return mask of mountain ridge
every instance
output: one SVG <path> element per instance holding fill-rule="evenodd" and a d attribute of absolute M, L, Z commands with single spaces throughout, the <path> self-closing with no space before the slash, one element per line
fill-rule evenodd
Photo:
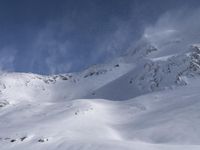
<path fill-rule="evenodd" d="M 151 53 L 156 53 L 160 50 L 151 46 L 138 50 L 132 55 L 128 55 L 118 58 L 107 64 L 94 66 L 82 72 L 47 76 L 25 73 L 2 73 L 0 77 L 0 144 L 2 150 L 21 149 L 46 149 L 50 150 L 57 149 L 61 150 L 67 149 L 74 150 L 83 149 L 87 150 L 120 149 L 163 150 L 187 149 L 194 150 L 199 149 L 200 130 L 198 126 L 199 120 L 198 109 L 200 105 L 199 99 L 200 71 L 200 48 L 198 44 L 190 47 L 187 52 L 181 53 L 163 57 L 152 57 Z"/>

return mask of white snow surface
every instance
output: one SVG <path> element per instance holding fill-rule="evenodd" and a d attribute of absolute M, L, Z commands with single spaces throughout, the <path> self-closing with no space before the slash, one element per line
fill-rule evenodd
<path fill-rule="evenodd" d="M 170 55 L 154 58 L 148 53 L 157 53 L 158 50 L 149 46 L 139 50 L 135 50 L 134 55 L 114 60 L 110 64 L 98 65 L 79 73 L 63 74 L 59 75 L 45 76 L 27 73 L 4 73 L 0 75 L 0 150 L 199 150 L 200 148 L 200 99 L 200 66 L 200 49 L 198 45 L 194 45 L 185 53 Z"/>

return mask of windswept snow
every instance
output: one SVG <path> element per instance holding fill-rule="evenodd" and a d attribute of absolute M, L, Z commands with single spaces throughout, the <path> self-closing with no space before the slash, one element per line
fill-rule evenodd
<path fill-rule="evenodd" d="M 2 150 L 7 149 L 78 149 L 149 149 L 177 149 L 199 149 L 199 146 L 192 146 L 200 144 L 200 131 L 199 124 L 200 122 L 198 113 L 200 105 L 199 96 L 200 96 L 199 91 L 200 80 L 194 79 L 190 81 L 188 86 L 175 89 L 152 93 L 138 97 L 125 101 L 114 101 L 99 99 L 82 99 L 70 101 L 64 101 L 57 103 L 53 101 L 43 101 L 39 99 L 32 101 L 21 102 L 20 104 L 10 104 L 4 107 L 0 108 L 0 141 Z"/>
<path fill-rule="evenodd" d="M 136 49 L 131 55 L 118 59 L 107 65 L 98 65 L 90 68 L 80 73 L 76 73 L 46 76 L 24 73 L 5 73 L 0 75 L 0 149 L 3 150 L 56 150 L 151 150 L 200 150 L 200 117 L 199 113 L 200 103 L 199 99 L 200 95 L 199 91 L 200 87 L 200 53 L 198 44 L 194 45 L 185 53 L 174 54 L 156 58 L 152 57 L 151 53 L 156 53 L 160 50 L 146 44 L 145 48 Z"/>

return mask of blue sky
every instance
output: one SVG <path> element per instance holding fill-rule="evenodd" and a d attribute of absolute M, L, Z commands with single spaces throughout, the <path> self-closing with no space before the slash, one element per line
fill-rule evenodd
<path fill-rule="evenodd" d="M 169 11 L 182 9 L 187 7 L 189 10 L 196 9 L 200 4 L 199 0 L 170 0 L 166 1 L 162 0 L 2 0 L 0 3 L 0 70 L 5 71 L 30 72 L 42 74 L 52 74 L 79 71 L 84 69 L 92 65 L 106 61 L 124 53 L 129 46 L 140 38 L 143 33 L 145 28 L 153 24 L 159 19 L 161 15 Z"/>

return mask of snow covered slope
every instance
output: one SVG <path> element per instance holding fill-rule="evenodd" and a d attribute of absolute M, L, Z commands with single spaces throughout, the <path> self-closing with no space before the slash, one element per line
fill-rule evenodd
<path fill-rule="evenodd" d="M 18 104 L 11 104 L 1 107 L 0 128 L 1 132 L 0 136 L 1 149 L 76 149 L 146 149 L 199 149 L 200 146 L 196 146 L 200 143 L 199 112 L 200 103 L 199 98 L 200 97 L 199 90 L 200 80 L 196 79 L 192 79 L 188 84 L 188 86 L 175 89 L 152 93 L 125 101 L 112 101 L 101 99 L 83 99 L 70 101 L 54 102 L 43 101 L 39 99 L 34 99 Z"/>
<path fill-rule="evenodd" d="M 142 43 L 147 46 L 138 49 L 134 49 L 133 53 L 118 59 L 114 60 L 109 64 L 94 66 L 80 73 L 76 73 L 48 76 L 24 73 L 4 73 L 0 75 L 0 150 L 42 150 L 46 149 L 51 150 L 137 150 L 200 150 L 200 117 L 199 113 L 200 103 L 199 99 L 200 95 L 199 91 L 200 87 L 200 49 L 198 45 L 191 46 L 186 52 L 163 56 L 155 57 L 159 50 L 150 45 Z"/>

